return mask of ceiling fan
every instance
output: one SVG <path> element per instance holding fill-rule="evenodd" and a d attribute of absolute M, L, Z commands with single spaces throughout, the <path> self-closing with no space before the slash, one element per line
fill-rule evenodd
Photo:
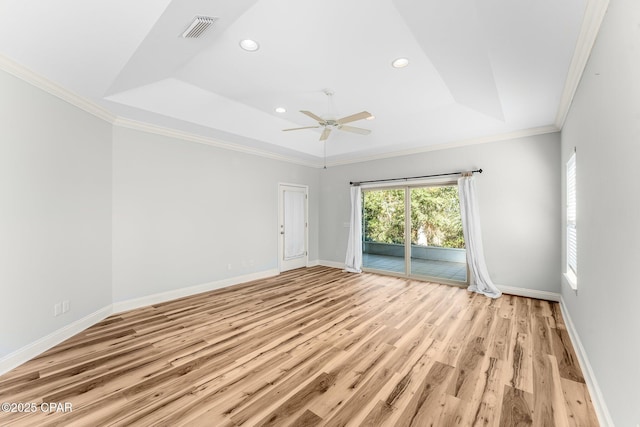
<path fill-rule="evenodd" d="M 300 112 L 317 121 L 319 125 L 301 127 L 297 128 L 283 129 L 283 131 L 289 131 L 318 128 L 324 128 L 319 140 L 323 141 L 327 140 L 332 130 L 334 129 L 365 135 L 371 134 L 371 130 L 345 125 L 348 123 L 364 119 L 372 118 L 374 116 L 366 111 L 364 111 L 338 119 L 325 119 L 309 111 L 301 110 Z M 324 90 L 324 92 L 329 98 L 329 104 L 331 110 L 333 92 L 329 90 Z"/>

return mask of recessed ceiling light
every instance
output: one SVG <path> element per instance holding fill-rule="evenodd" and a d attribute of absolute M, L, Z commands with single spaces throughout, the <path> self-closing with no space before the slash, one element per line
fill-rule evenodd
<path fill-rule="evenodd" d="M 285 113 L 286 111 L 286 109 L 282 107 L 279 107 L 275 108 L 275 110 L 277 113 Z"/>
<path fill-rule="evenodd" d="M 247 51 L 254 52 L 252 51 L 256 51 L 259 49 L 259 45 L 256 41 L 249 39 L 243 39 L 245 40 L 241 40 L 239 44 L 240 44 L 241 48 Z"/>
<path fill-rule="evenodd" d="M 405 67 L 409 64 L 409 60 L 406 58 L 401 57 L 396 59 L 392 62 L 392 66 L 395 68 L 403 68 Z"/>

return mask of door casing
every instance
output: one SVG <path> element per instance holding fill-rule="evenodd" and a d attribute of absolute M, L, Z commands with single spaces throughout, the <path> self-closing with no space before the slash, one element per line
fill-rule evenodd
<path fill-rule="evenodd" d="M 277 229 L 278 237 L 278 270 L 281 272 L 308 266 L 308 190 L 308 186 L 298 184 L 278 183 L 278 225 Z M 304 232 L 304 256 L 290 260 L 286 260 L 284 256 L 284 223 L 285 219 L 284 210 L 284 191 L 295 191 L 304 193 L 305 197 Z"/>

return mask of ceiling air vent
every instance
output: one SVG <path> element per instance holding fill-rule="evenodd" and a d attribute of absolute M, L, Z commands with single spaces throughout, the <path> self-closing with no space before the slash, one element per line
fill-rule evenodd
<path fill-rule="evenodd" d="M 198 38 L 214 23 L 217 18 L 212 17 L 200 16 L 196 16 L 192 22 L 188 27 L 182 34 L 182 38 Z"/>

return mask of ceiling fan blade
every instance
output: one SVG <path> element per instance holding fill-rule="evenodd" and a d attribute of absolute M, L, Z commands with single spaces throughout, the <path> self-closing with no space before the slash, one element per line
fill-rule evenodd
<path fill-rule="evenodd" d="M 372 116 L 369 112 L 365 111 L 362 111 L 362 112 L 347 116 L 337 120 L 336 121 L 337 124 L 343 124 L 359 120 L 365 119 Z"/>
<path fill-rule="evenodd" d="M 338 129 L 345 131 L 356 133 L 364 135 L 367 135 L 371 133 L 371 130 L 351 126 L 343 125 L 338 127 Z"/>
<path fill-rule="evenodd" d="M 325 127 L 319 140 L 322 141 L 323 141 L 327 140 L 331 131 L 331 128 L 327 127 Z"/>
<path fill-rule="evenodd" d="M 325 120 L 311 112 L 310 111 L 300 110 L 300 112 L 312 118 L 322 124 L 323 122 L 324 124 Z"/>
<path fill-rule="evenodd" d="M 295 128 L 284 129 L 281 131 L 288 131 L 299 130 L 315 128 L 319 128 L 321 126 L 317 125 L 315 126 L 311 126 Z"/>

